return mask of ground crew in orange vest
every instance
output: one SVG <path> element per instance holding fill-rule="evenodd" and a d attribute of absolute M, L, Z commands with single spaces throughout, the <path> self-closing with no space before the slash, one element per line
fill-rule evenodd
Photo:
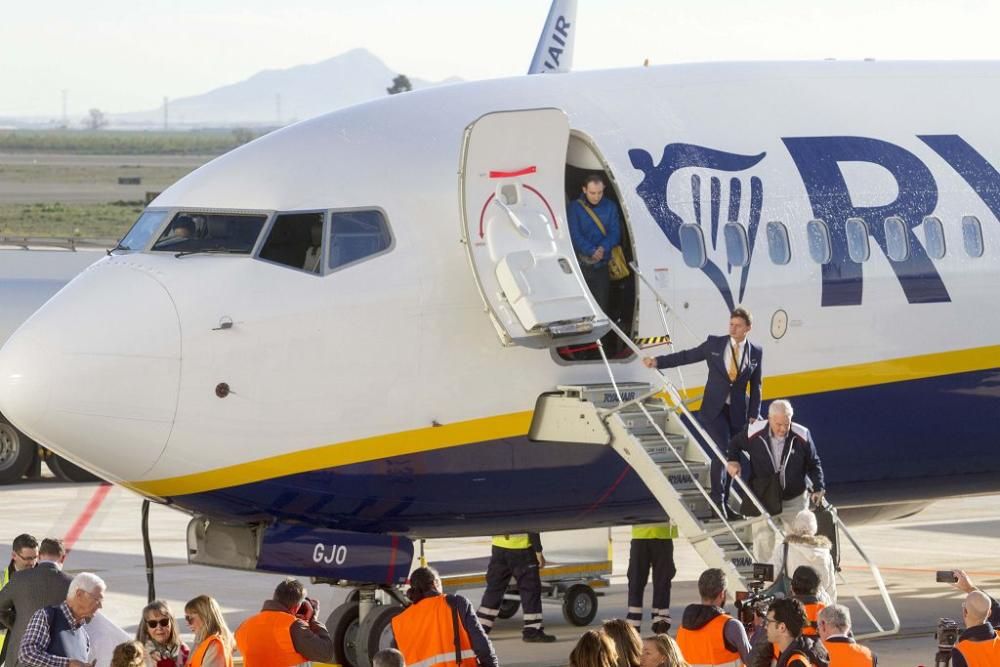
<path fill-rule="evenodd" d="M 1000 636 L 988 620 L 991 612 L 991 598 L 981 591 L 973 591 L 968 594 L 963 604 L 963 619 L 966 630 L 962 633 L 952 651 L 951 660 L 952 667 L 994 667 L 1000 664 Z"/>
<path fill-rule="evenodd" d="M 856 643 L 851 634 L 851 617 L 848 608 L 842 605 L 836 604 L 825 607 L 819 612 L 818 623 L 818 629 L 819 635 L 830 657 L 830 667 L 877 667 L 877 657 L 867 648 Z"/>
<path fill-rule="evenodd" d="M 766 618 L 766 626 L 767 638 L 779 651 L 776 667 L 817 667 L 828 664 L 828 655 L 822 644 L 811 638 L 802 636 L 802 631 L 807 621 L 802 603 L 794 598 L 783 598 L 774 601 L 769 607 Z"/>
<path fill-rule="evenodd" d="M 27 569 L 34 568 L 38 561 L 38 540 L 30 534 L 20 534 L 13 540 L 10 564 L 0 572 L 0 589 L 5 587 L 15 572 Z M 0 662 L 1 666 L 6 659 L 8 631 L 0 624 Z M 17 656 L 12 656 L 8 663 L 12 665 L 17 661 Z"/>
<path fill-rule="evenodd" d="M 626 621 L 640 632 L 644 603 L 644 593 L 651 569 L 653 582 L 651 621 L 652 631 L 657 634 L 665 633 L 670 629 L 672 622 L 670 611 L 672 580 L 676 574 L 674 559 L 674 539 L 678 537 L 678 528 L 670 521 L 663 523 L 636 525 L 632 527 L 628 571 L 628 605 Z"/>
<path fill-rule="evenodd" d="M 698 587 L 701 604 L 692 604 L 685 609 L 676 639 L 681 651 L 688 663 L 694 667 L 702 665 L 727 665 L 738 666 L 749 659 L 750 645 L 743 624 L 723 611 L 727 595 L 727 581 L 725 573 L 721 569 L 713 568 L 705 571 L 699 576 Z"/>
<path fill-rule="evenodd" d="M 244 656 L 244 667 L 289 667 L 311 661 L 327 663 L 334 660 L 334 644 L 325 626 L 316 619 L 319 604 L 306 598 L 306 592 L 301 582 L 295 579 L 286 579 L 278 584 L 274 591 L 272 599 L 264 602 L 262 610 L 242 623 L 235 633 L 235 639 L 240 652 Z"/>
<path fill-rule="evenodd" d="M 817 623 L 818 615 L 826 605 L 817 595 L 821 579 L 816 570 L 809 566 L 802 565 L 796 568 L 791 579 L 792 597 L 802 602 L 807 618 L 807 623 L 802 632 L 803 636 L 812 637 L 818 637 Z"/>
<path fill-rule="evenodd" d="M 410 667 L 497 667 L 498 663 L 492 644 L 477 618 L 470 601 L 463 596 L 443 594 L 439 575 L 433 568 L 420 567 L 411 574 L 407 596 L 413 603 L 391 621 L 395 642 Z"/>

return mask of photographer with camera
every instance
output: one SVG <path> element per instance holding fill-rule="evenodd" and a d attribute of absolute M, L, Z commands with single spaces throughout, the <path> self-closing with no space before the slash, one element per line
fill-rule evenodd
<path fill-rule="evenodd" d="M 959 637 L 951 653 L 951 663 L 953 667 L 986 667 L 1000 665 L 1000 637 L 989 621 L 993 600 L 982 591 L 974 590 L 968 593 L 962 606 L 964 624 L 966 629 Z"/>
<path fill-rule="evenodd" d="M 311 661 L 327 663 L 333 661 L 334 644 L 325 626 L 316 619 L 319 609 L 319 603 L 307 597 L 302 583 L 295 579 L 289 578 L 279 583 L 275 589 L 272 599 L 264 602 L 261 612 L 245 620 L 235 632 L 236 644 L 244 658 L 244 667 L 290 667 Z"/>
<path fill-rule="evenodd" d="M 970 577 L 962 570 L 953 570 L 947 580 L 956 588 L 968 594 L 975 591 L 979 591 L 985 594 L 990 598 L 991 604 L 988 620 L 991 625 L 995 628 L 1000 629 L 1000 602 L 995 598 L 989 595 L 974 585 Z M 938 581 L 944 581 L 941 575 L 946 574 L 944 572 L 939 573 Z"/>
<path fill-rule="evenodd" d="M 739 665 L 749 660 L 750 645 L 745 629 L 739 620 L 725 613 L 723 609 L 727 595 L 727 577 L 721 569 L 713 568 L 705 571 L 699 576 L 698 587 L 701 604 L 691 604 L 684 610 L 681 626 L 677 634 L 677 642 L 686 660 L 693 665 Z"/>
<path fill-rule="evenodd" d="M 829 657 L 824 647 L 818 641 L 802 636 L 802 631 L 807 622 L 805 611 L 800 601 L 789 598 L 784 598 L 773 601 L 768 610 L 766 620 L 767 640 L 774 644 L 779 654 L 775 667 L 829 667 Z"/>

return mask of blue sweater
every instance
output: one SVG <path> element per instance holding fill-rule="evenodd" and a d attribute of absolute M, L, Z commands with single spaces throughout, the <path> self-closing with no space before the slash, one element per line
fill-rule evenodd
<path fill-rule="evenodd" d="M 591 207 L 600 219 L 606 230 L 608 236 L 603 235 L 598 227 L 590 216 L 580 203 L 580 199 L 570 202 L 567 213 L 571 238 L 576 252 L 583 257 L 591 257 L 599 245 L 604 248 L 604 255 L 601 261 L 592 266 L 600 267 L 605 266 L 610 258 L 612 247 L 621 244 L 621 228 L 618 207 L 613 201 L 607 198 L 603 198 L 596 207 Z"/>

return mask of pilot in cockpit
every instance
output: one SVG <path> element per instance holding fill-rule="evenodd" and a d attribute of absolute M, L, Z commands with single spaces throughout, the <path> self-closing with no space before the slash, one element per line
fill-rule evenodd
<path fill-rule="evenodd" d="M 320 273 L 320 260 L 322 252 L 322 223 L 317 221 L 310 226 L 311 244 L 307 249 L 305 255 L 302 268 L 307 272 Z"/>

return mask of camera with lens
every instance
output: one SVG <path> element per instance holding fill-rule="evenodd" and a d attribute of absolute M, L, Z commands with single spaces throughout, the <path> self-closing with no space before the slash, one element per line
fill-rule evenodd
<path fill-rule="evenodd" d="M 747 583 L 748 591 L 736 593 L 735 605 L 738 613 L 739 620 L 750 634 L 753 630 L 755 617 L 765 618 L 769 606 L 775 599 L 774 595 L 764 593 L 763 591 L 767 582 L 772 581 L 774 577 L 772 564 L 757 563 L 753 564 L 753 578 Z"/>
<path fill-rule="evenodd" d="M 949 665 L 952 651 L 959 638 L 961 632 L 959 625 L 954 619 L 946 618 L 940 618 L 938 621 L 935 636 L 938 650 L 935 660 L 935 665 Z"/>

